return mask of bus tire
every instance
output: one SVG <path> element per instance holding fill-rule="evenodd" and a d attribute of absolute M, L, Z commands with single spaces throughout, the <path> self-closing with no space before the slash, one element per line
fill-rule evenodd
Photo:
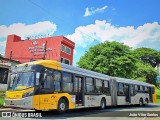
<path fill-rule="evenodd" d="M 66 100 L 64 99 L 60 99 L 58 103 L 58 107 L 57 110 L 59 114 L 62 114 L 66 112 L 68 108 L 66 107 L 68 106 Z"/>
<path fill-rule="evenodd" d="M 101 100 L 100 107 L 101 111 L 102 110 L 106 108 L 106 101 L 103 97 Z"/>
<path fill-rule="evenodd" d="M 139 106 L 143 106 L 143 99 L 141 97 L 139 101 Z"/>
<path fill-rule="evenodd" d="M 143 105 L 148 105 L 148 98 L 145 99 L 145 104 Z"/>

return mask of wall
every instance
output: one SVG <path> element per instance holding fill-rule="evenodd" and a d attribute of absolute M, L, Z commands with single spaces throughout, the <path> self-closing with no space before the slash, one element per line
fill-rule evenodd
<path fill-rule="evenodd" d="M 72 65 L 73 58 L 73 50 L 72 51 L 71 49 L 72 53 L 70 56 L 68 56 L 65 54 L 61 54 L 61 44 L 62 42 L 66 43 L 67 47 L 69 45 L 73 49 L 74 49 L 74 42 L 73 42 L 62 36 L 57 36 L 53 37 L 43 38 L 31 40 L 21 40 L 21 38 L 19 36 L 15 35 L 9 35 L 7 39 L 6 49 L 5 56 L 5 57 L 10 58 L 10 55 L 13 55 L 12 56 L 12 59 L 17 60 L 19 60 L 21 63 L 28 62 L 31 60 L 39 60 L 44 58 L 45 47 L 45 43 L 47 44 L 46 46 L 46 51 L 45 59 L 60 61 L 61 56 L 62 57 L 66 57 L 70 59 Z M 11 54 L 11 50 L 12 52 L 12 54 Z M 47 40 L 47 43 L 46 42 Z"/>

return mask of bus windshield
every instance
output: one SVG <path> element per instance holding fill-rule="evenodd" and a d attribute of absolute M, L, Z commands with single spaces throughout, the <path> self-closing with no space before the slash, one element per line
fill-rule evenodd
<path fill-rule="evenodd" d="M 30 87 L 34 87 L 34 76 L 35 78 L 34 72 L 23 72 L 19 73 L 11 74 L 10 79 L 9 85 L 8 86 L 8 90 L 14 90 L 12 91 L 18 90 L 22 90 Z"/>

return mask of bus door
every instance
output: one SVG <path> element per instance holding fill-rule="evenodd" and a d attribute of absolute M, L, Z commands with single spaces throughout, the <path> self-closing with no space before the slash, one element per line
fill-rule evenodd
<path fill-rule="evenodd" d="M 74 91 L 76 98 L 76 105 L 79 106 L 83 106 L 84 104 L 84 77 L 79 76 L 75 76 L 74 81 Z"/>
<path fill-rule="evenodd" d="M 57 80 L 55 81 L 54 82 L 55 78 L 54 79 L 55 74 L 57 78 L 57 75 L 59 78 L 61 73 L 58 71 L 52 72 L 54 71 L 48 71 L 44 73 L 43 81 L 41 82 L 39 92 L 39 105 L 40 109 L 52 109 L 53 104 L 54 100 L 55 99 L 51 99 L 53 98 L 51 97 L 55 90 L 55 83 L 57 86 L 56 82 L 58 82 Z M 59 91 L 60 89 L 60 84 L 59 86 Z M 53 75 L 54 74 L 54 77 Z"/>
<path fill-rule="evenodd" d="M 124 85 L 125 98 L 126 102 L 129 102 L 129 104 L 131 99 L 130 96 L 131 96 L 130 93 L 129 85 L 127 84 Z"/>

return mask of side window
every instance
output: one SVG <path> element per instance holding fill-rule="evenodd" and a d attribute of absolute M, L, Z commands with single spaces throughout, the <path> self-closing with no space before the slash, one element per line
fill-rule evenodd
<path fill-rule="evenodd" d="M 134 90 L 135 88 L 134 93 L 135 94 L 137 94 L 138 90 L 138 86 L 136 85 L 134 85 Z"/>
<path fill-rule="evenodd" d="M 73 90 L 72 76 L 70 73 L 64 72 L 63 73 L 63 79 L 62 77 L 63 83 L 63 91 L 70 92 L 74 91 Z"/>
<path fill-rule="evenodd" d="M 135 91 L 139 90 L 138 89 L 138 86 L 136 84 L 135 86 Z"/>
<path fill-rule="evenodd" d="M 53 90 L 54 88 L 54 79 L 53 70 L 46 69 L 46 70 L 43 77 L 43 82 L 41 84 L 41 88 L 49 89 Z M 38 75 L 37 73 L 36 78 L 37 79 L 38 78 L 37 74 Z M 40 73 L 39 76 L 40 78 Z"/>
<path fill-rule="evenodd" d="M 145 86 L 142 86 L 142 92 L 145 93 Z"/>
<path fill-rule="evenodd" d="M 145 93 L 148 93 L 148 88 L 149 87 L 145 86 Z"/>
<path fill-rule="evenodd" d="M 135 86 L 131 85 L 131 95 L 134 95 L 134 87 Z"/>
<path fill-rule="evenodd" d="M 47 75 L 46 78 L 44 85 L 44 88 L 53 89 L 53 80 L 54 80 L 53 76 L 51 76 Z"/>
<path fill-rule="evenodd" d="M 143 86 L 140 86 L 140 91 L 143 92 Z"/>
<path fill-rule="evenodd" d="M 140 90 L 140 85 L 137 85 L 138 89 L 138 93 Z"/>
<path fill-rule="evenodd" d="M 103 93 L 107 95 L 110 95 L 110 92 L 109 81 L 104 81 L 103 84 L 104 82 L 103 87 Z"/>
<path fill-rule="evenodd" d="M 74 80 L 74 92 L 81 92 L 82 91 L 81 87 L 82 89 L 82 83 L 81 85 L 82 81 L 82 79 L 83 78 L 79 77 L 76 76 Z"/>
<path fill-rule="evenodd" d="M 89 93 L 94 93 L 93 78 L 86 77 L 86 92 Z"/>
<path fill-rule="evenodd" d="M 58 71 L 54 71 L 54 90 L 56 91 L 60 91 L 61 90 L 60 87 L 61 77 L 61 73 Z"/>
<path fill-rule="evenodd" d="M 103 80 L 95 79 L 96 84 L 95 91 L 97 93 L 102 93 L 102 81 Z"/>
<path fill-rule="evenodd" d="M 118 95 L 120 96 L 124 95 L 124 88 L 123 90 L 124 86 L 122 83 L 119 83 L 118 88 Z"/>

